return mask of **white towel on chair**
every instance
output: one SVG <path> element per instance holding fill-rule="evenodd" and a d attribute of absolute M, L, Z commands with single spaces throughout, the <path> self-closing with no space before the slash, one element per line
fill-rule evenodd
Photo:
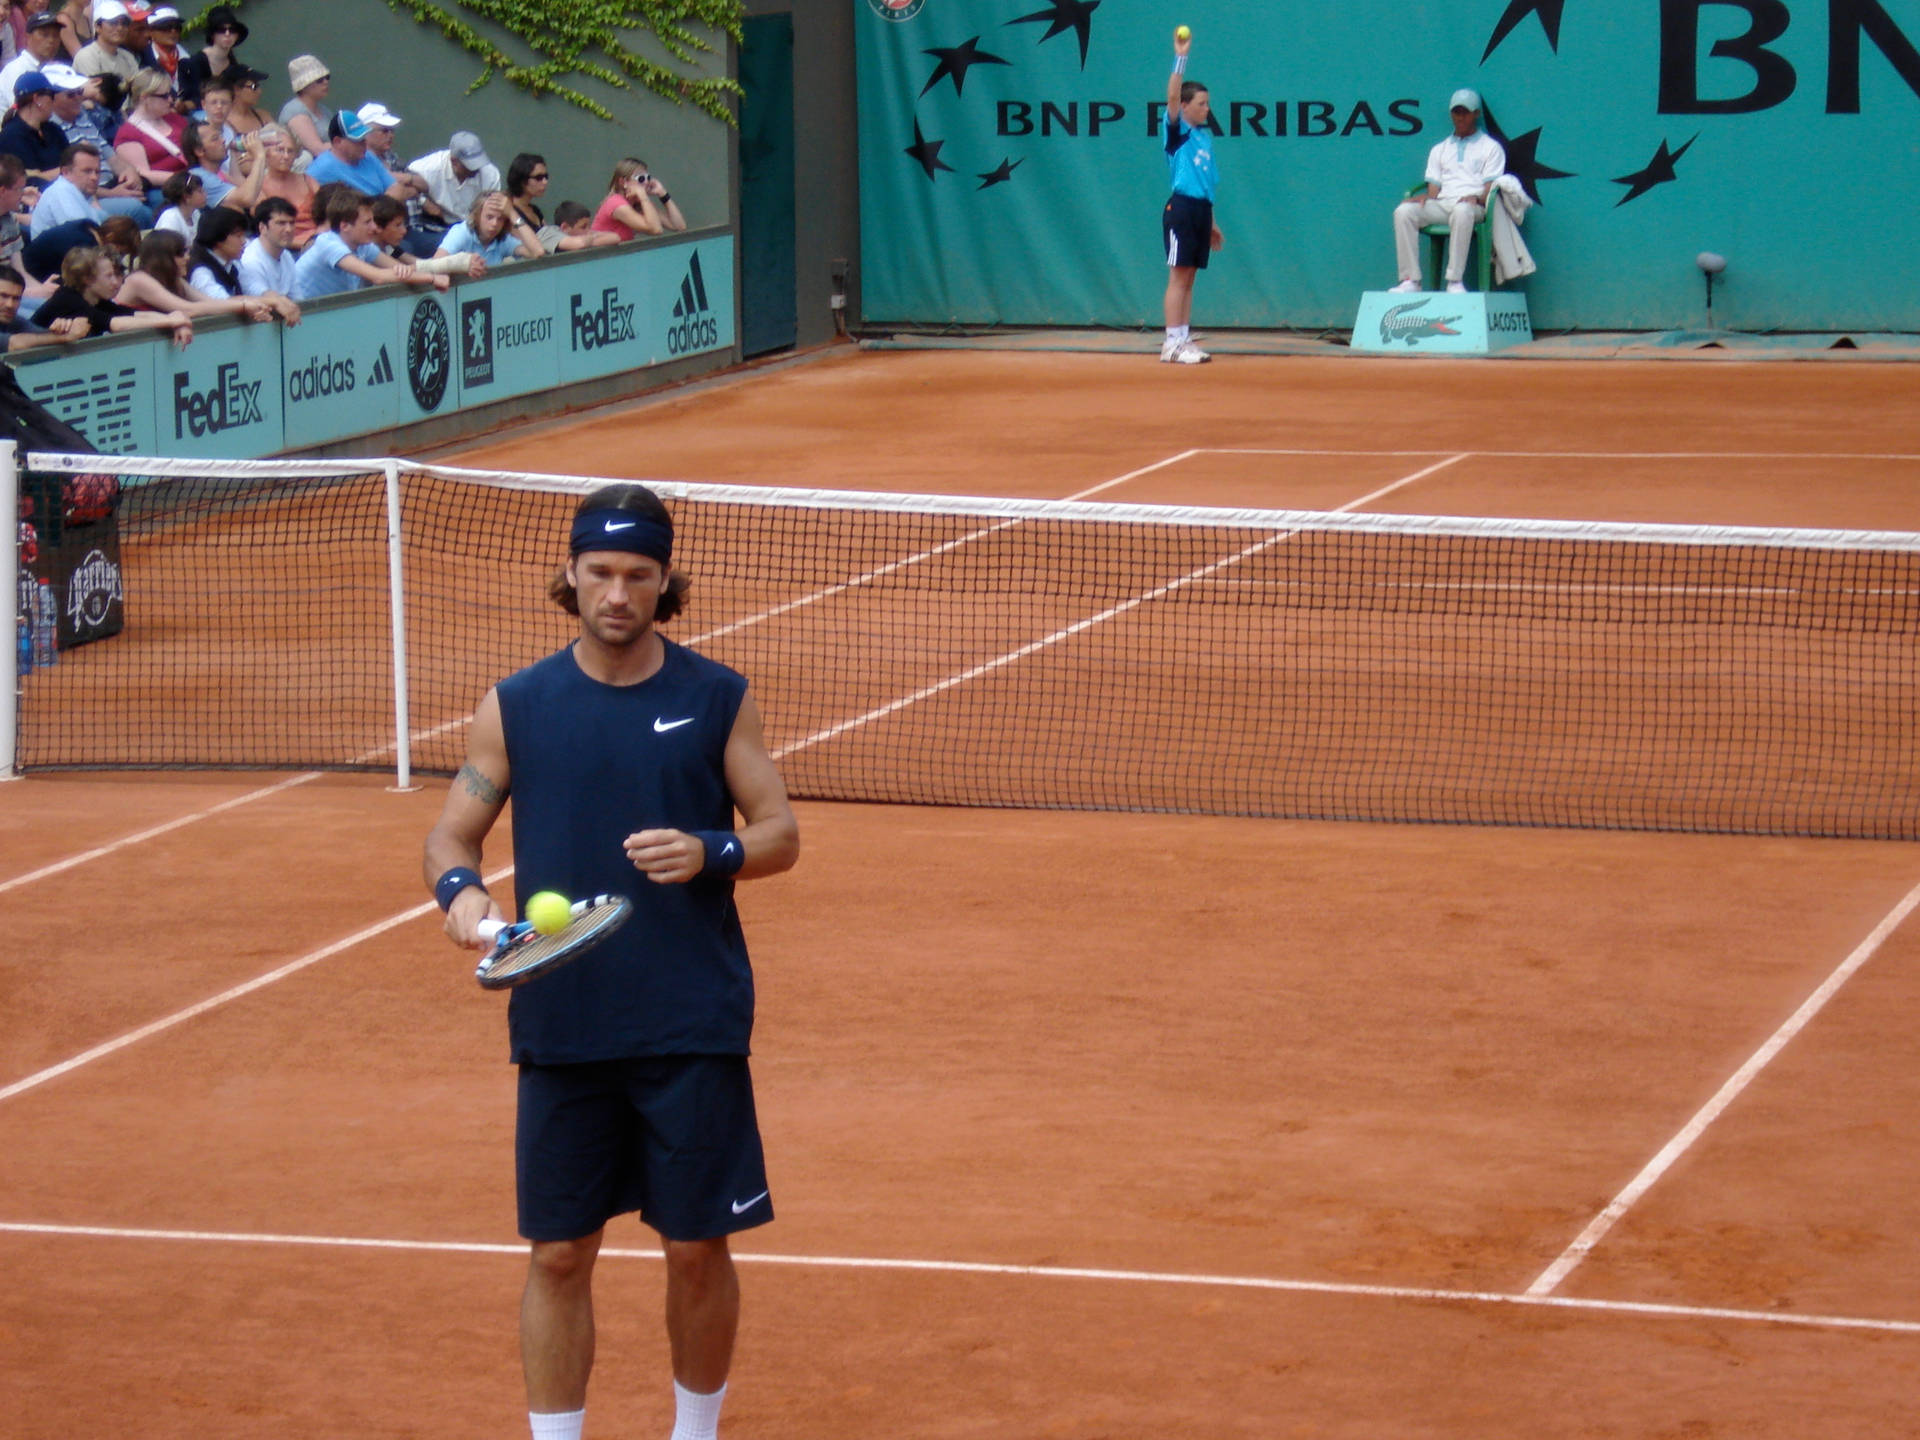
<path fill-rule="evenodd" d="M 1513 279 L 1533 274 L 1537 267 L 1520 232 L 1520 227 L 1533 203 L 1516 176 L 1503 175 L 1496 184 L 1498 203 L 1491 208 L 1490 231 L 1495 284 L 1504 284 Z"/>

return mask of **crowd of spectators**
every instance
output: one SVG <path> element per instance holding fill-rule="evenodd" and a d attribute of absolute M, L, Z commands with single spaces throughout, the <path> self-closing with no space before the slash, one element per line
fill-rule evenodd
<path fill-rule="evenodd" d="M 276 114 L 264 94 L 272 78 L 241 57 L 249 29 L 226 4 L 206 11 L 199 48 L 186 44 L 177 8 L 122 0 L 66 0 L 43 9 L 0 0 L 0 334 L 9 350 L 64 344 L 95 335 L 156 328 L 187 345 L 196 318 L 226 314 L 297 325 L 302 301 L 385 283 L 448 288 L 451 276 L 478 277 L 501 265 L 687 227 L 665 184 L 638 158 L 620 161 L 596 210 L 569 200 L 546 212 L 551 175 L 544 156 L 518 153 L 502 175 L 477 134 L 458 130 L 440 147 L 405 162 L 395 143 L 405 119 L 375 99 L 346 110 L 330 105 L 330 68 L 315 55 L 296 55 L 286 64 L 287 98 Z"/>

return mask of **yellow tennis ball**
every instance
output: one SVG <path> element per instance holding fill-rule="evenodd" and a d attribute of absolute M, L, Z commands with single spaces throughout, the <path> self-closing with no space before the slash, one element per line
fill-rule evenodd
<path fill-rule="evenodd" d="M 1180 25 L 1175 32 L 1175 39 L 1181 42 L 1186 42 L 1191 40 L 1191 31 L 1189 27 L 1185 25 Z"/>
<path fill-rule="evenodd" d="M 540 935 L 556 934 L 567 926 L 571 917 L 571 904 L 563 895 L 552 891 L 541 891 L 530 897 L 524 907 L 525 917 Z"/>

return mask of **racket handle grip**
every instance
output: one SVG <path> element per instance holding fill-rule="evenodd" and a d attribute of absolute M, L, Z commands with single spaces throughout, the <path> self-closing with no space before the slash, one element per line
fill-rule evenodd
<path fill-rule="evenodd" d="M 509 928 L 509 922 L 489 918 L 481 921 L 476 928 L 479 940 L 488 945 L 494 944 L 502 932 Z"/>

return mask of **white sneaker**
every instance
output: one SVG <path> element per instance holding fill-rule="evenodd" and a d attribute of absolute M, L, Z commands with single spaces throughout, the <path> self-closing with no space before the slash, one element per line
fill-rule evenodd
<path fill-rule="evenodd" d="M 1164 364 L 1173 362 L 1178 351 L 1185 342 L 1179 339 L 1169 337 L 1164 342 L 1159 357 Z"/>
<path fill-rule="evenodd" d="M 1465 294 L 1470 293 L 1464 283 L 1459 281 L 1448 283 L 1447 289 L 1447 293 L 1454 294 Z"/>
<path fill-rule="evenodd" d="M 1202 350 L 1196 345 L 1189 341 L 1182 344 L 1172 356 L 1162 356 L 1172 363 L 1187 365 L 1195 365 L 1207 362 L 1211 357 L 1209 353 Z"/>
<path fill-rule="evenodd" d="M 1423 289 L 1421 282 L 1413 280 L 1404 280 L 1393 286 L 1388 293 L 1403 294 L 1420 293 Z"/>

